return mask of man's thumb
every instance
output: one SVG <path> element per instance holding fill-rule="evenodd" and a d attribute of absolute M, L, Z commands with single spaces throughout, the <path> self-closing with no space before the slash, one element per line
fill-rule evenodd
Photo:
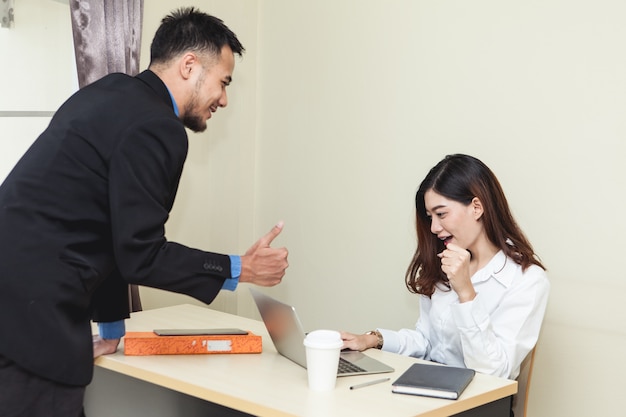
<path fill-rule="evenodd" d="M 263 243 L 268 246 L 272 243 L 272 242 L 282 231 L 284 224 L 284 223 L 281 219 L 262 239 Z"/>

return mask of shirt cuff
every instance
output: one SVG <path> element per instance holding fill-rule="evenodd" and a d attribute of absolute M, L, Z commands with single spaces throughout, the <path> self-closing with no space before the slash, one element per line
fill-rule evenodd
<path fill-rule="evenodd" d="M 119 321 L 111 322 L 98 322 L 99 335 L 104 339 L 118 339 L 122 338 L 125 334 L 125 323 L 123 319 Z"/>
<path fill-rule="evenodd" d="M 398 336 L 397 332 L 391 331 L 386 329 L 382 329 L 378 328 L 379 329 L 375 329 L 380 332 L 383 338 L 383 345 L 381 350 L 396 353 L 400 352 L 401 347 L 401 343 Z"/>
<path fill-rule="evenodd" d="M 233 291 L 237 288 L 239 282 L 239 278 L 241 273 L 241 257 L 236 255 L 229 255 L 230 260 L 231 264 L 231 278 L 225 280 L 223 284 L 222 289 L 226 290 Z"/>

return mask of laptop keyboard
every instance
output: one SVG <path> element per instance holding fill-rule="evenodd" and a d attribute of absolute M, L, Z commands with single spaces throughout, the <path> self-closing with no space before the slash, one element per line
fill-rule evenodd
<path fill-rule="evenodd" d="M 345 359 L 340 357 L 339 362 L 338 370 L 338 374 L 351 373 L 358 372 L 362 372 L 366 371 L 362 368 L 350 362 Z"/>

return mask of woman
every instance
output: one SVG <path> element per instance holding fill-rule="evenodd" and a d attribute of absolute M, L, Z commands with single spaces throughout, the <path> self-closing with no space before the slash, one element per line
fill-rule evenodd
<path fill-rule="evenodd" d="M 420 295 L 420 315 L 414 330 L 406 329 L 395 331 L 379 329 L 360 335 L 343 332 L 344 348 L 359 350 L 375 347 L 384 350 L 455 366 L 471 368 L 479 372 L 514 379 L 518 376 L 521 363 L 537 342 L 548 299 L 549 285 L 544 266 L 536 257 L 531 245 L 514 220 L 499 182 L 490 169 L 478 159 L 465 155 L 448 155 L 433 168 L 422 182 L 416 194 L 416 212 L 417 248 L 406 274 L 406 284 L 409 291 Z"/>

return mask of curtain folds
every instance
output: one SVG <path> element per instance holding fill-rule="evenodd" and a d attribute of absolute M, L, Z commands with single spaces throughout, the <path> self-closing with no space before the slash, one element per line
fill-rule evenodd
<path fill-rule="evenodd" d="M 143 0 L 70 0 L 70 8 L 76 60 L 80 88 L 112 72 L 120 72 L 135 76 L 139 71 L 139 64 L 142 28 Z"/>
<path fill-rule="evenodd" d="M 135 76 L 139 71 L 139 64 L 142 28 L 143 6 L 143 0 L 70 0 L 70 9 L 79 87 L 79 89 L 110 73 L 119 72 Z M 138 287 L 130 284 L 129 291 L 130 312 L 142 310 Z"/>

